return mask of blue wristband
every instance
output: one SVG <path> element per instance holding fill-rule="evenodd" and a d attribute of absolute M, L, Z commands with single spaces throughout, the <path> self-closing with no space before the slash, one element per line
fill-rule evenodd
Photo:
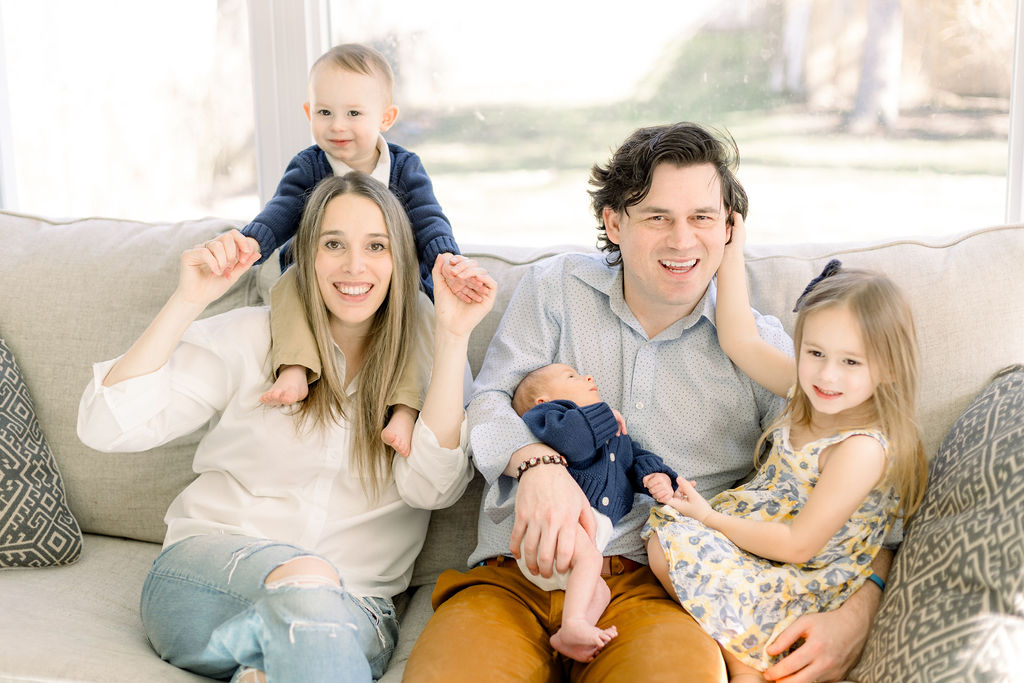
<path fill-rule="evenodd" d="M 880 576 L 875 573 L 869 575 L 868 579 L 874 583 L 878 586 L 880 590 L 884 592 L 885 588 L 885 582 Z"/>

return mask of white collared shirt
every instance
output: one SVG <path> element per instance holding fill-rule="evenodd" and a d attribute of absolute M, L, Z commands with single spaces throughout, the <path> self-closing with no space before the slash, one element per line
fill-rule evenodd
<path fill-rule="evenodd" d="M 417 420 L 410 457 L 393 456 L 393 474 L 376 501 L 370 501 L 349 456 L 350 429 L 345 421 L 322 431 L 299 431 L 287 408 L 267 408 L 256 399 L 271 386 L 269 308 L 242 308 L 192 323 L 168 363 L 155 372 L 103 388 L 102 381 L 116 359 L 97 364 L 79 407 L 78 432 L 83 442 L 99 451 L 144 451 L 211 424 L 197 447 L 193 463 L 197 478 L 174 499 L 166 514 L 165 547 L 188 536 L 213 533 L 240 534 L 289 542 L 322 555 L 338 568 L 347 590 L 355 594 L 389 597 L 407 588 L 416 557 L 423 544 L 431 509 L 446 507 L 457 500 L 473 475 L 466 453 L 466 429 L 464 420 L 458 449 L 442 448 L 428 426 Z"/>
<path fill-rule="evenodd" d="M 373 170 L 369 175 L 390 188 L 391 158 L 387 143 L 382 134 L 378 136 L 377 145 L 377 150 L 379 154 L 377 162 Z M 335 176 L 342 176 L 354 170 L 344 162 L 326 154 L 329 163 Z"/>

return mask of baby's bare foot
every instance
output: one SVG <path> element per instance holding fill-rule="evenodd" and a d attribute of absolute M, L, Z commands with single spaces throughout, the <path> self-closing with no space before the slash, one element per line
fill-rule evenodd
<path fill-rule="evenodd" d="M 591 661 L 610 640 L 617 636 L 617 630 L 614 625 L 604 630 L 588 623 L 583 619 L 563 621 L 560 629 L 550 639 L 550 643 L 553 648 L 565 656 L 577 661 L 585 663 Z"/>
<path fill-rule="evenodd" d="M 405 439 L 400 435 L 392 431 L 391 427 L 387 425 L 381 434 L 381 438 L 384 443 L 394 449 L 400 455 L 404 457 L 408 457 L 411 451 L 410 439 Z"/>
<path fill-rule="evenodd" d="M 276 380 L 269 390 L 259 397 L 259 402 L 269 406 L 291 405 L 306 398 L 309 390 L 307 382 L 306 369 L 302 366 L 284 366 L 280 371 Z"/>
<path fill-rule="evenodd" d="M 411 451 L 411 442 L 416 419 L 418 412 L 409 407 L 402 405 L 395 405 L 391 418 L 381 433 L 381 438 L 384 443 L 392 448 L 403 457 L 408 457 Z"/>

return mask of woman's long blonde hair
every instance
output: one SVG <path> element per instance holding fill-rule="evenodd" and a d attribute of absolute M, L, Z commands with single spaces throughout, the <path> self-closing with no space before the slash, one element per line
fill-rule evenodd
<path fill-rule="evenodd" d="M 883 433 L 888 443 L 889 461 L 885 481 L 900 496 L 900 509 L 905 521 L 915 512 L 923 499 L 927 477 L 927 463 L 916 418 L 919 377 L 918 346 L 912 312 L 904 296 L 891 280 L 882 274 L 859 270 L 841 269 L 834 274 L 821 280 L 798 302 L 798 313 L 793 337 L 797 362 L 800 363 L 803 329 L 808 316 L 827 308 L 846 307 L 858 322 L 877 386 L 871 398 L 872 418 L 861 427 L 875 427 Z M 793 395 L 782 414 L 760 439 L 756 453 L 761 453 L 765 441 L 775 429 L 785 423 L 810 427 L 811 409 L 810 400 L 797 381 Z"/>
<path fill-rule="evenodd" d="M 321 378 L 310 386 L 308 397 L 299 405 L 296 414 L 301 426 L 322 429 L 340 419 L 348 419 L 352 433 L 350 457 L 360 475 L 368 482 L 367 495 L 376 498 L 390 475 L 393 451 L 382 442 L 380 434 L 389 416 L 388 398 L 393 395 L 413 347 L 411 336 L 416 332 L 418 267 L 410 224 L 401 204 L 385 185 L 360 172 L 350 172 L 343 177 L 332 176 L 318 184 L 308 199 L 294 243 L 295 265 L 299 292 L 306 317 L 315 338 L 322 366 Z M 393 266 L 388 292 L 372 319 L 354 396 L 351 400 L 345 392 L 344 379 L 335 360 L 335 345 L 330 329 L 329 314 L 318 285 L 315 264 L 323 218 L 328 204 L 337 197 L 348 194 L 364 197 L 374 202 L 382 212 L 388 235 Z"/>

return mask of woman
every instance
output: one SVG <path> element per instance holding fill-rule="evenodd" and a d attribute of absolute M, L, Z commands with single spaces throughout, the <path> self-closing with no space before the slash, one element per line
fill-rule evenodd
<path fill-rule="evenodd" d="M 435 292 L 432 371 L 424 336 L 430 333 L 430 304 L 417 291 L 417 264 L 406 214 L 385 186 L 361 173 L 326 179 L 310 196 L 295 243 L 297 276 L 306 313 L 316 337 L 325 372 L 298 408 L 266 408 L 257 399 L 272 384 L 268 308 L 243 308 L 196 322 L 198 315 L 233 284 L 257 258 L 236 230 L 183 253 L 178 287 L 149 327 L 122 358 L 98 364 L 80 405 L 78 433 L 85 444 L 107 451 L 142 451 L 212 423 L 197 448 L 193 466 L 198 476 L 167 509 L 164 548 L 147 577 L 141 600 L 142 621 L 153 646 L 167 661 L 197 673 L 240 681 L 369 680 L 384 673 L 399 632 L 391 597 L 406 588 L 433 509 L 454 504 L 472 476 L 466 448 L 462 392 L 469 333 L 493 305 L 497 285 L 477 267 L 488 289 L 480 302 L 464 303 L 442 285 Z M 377 438 L 387 419 L 386 400 L 407 357 L 419 357 L 431 377 L 408 459 L 399 457 Z"/>

